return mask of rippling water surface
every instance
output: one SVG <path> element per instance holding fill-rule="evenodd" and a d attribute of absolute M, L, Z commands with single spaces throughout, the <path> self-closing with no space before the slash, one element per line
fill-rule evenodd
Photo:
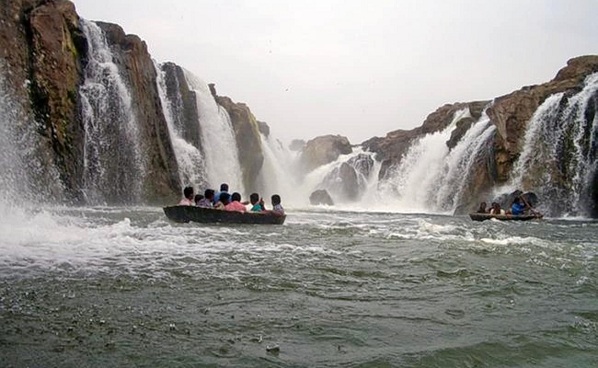
<path fill-rule="evenodd" d="M 597 278 L 598 222 L 548 220 L 534 223 L 471 222 L 468 218 L 431 215 L 316 211 L 291 211 L 284 226 L 212 226 L 169 223 L 159 208 L 61 208 L 30 213 L 15 209 L 0 210 L 0 366 L 121 366 L 356 367 L 592 367 L 598 365 L 598 283 Z"/>

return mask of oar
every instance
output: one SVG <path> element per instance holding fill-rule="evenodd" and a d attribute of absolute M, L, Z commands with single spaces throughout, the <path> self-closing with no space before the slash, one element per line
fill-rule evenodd
<path fill-rule="evenodd" d="M 520 197 L 523 201 L 526 206 L 530 209 L 531 213 L 535 215 L 539 215 L 539 213 L 533 210 L 532 206 L 530 205 L 524 197 L 522 194 Z"/>

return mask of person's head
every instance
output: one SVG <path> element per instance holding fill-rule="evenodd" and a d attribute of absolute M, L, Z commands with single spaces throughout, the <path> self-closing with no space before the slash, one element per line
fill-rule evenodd
<path fill-rule="evenodd" d="M 230 202 L 230 194 L 225 192 L 226 193 L 221 193 L 219 200 L 225 205 L 229 204 Z"/>
<path fill-rule="evenodd" d="M 259 202 L 259 194 L 257 193 L 253 193 L 251 194 L 250 195 L 250 203 L 253 205 Z"/>
<path fill-rule="evenodd" d="M 209 200 L 213 200 L 214 199 L 215 191 L 212 189 L 206 189 L 204 193 L 205 198 Z"/>
<path fill-rule="evenodd" d="M 277 205 L 281 203 L 281 197 L 277 194 L 275 194 L 271 196 L 272 205 Z"/>
<path fill-rule="evenodd" d="M 184 193 L 184 197 L 191 200 L 192 199 L 194 198 L 194 191 L 193 187 L 189 186 L 187 187 L 185 187 L 183 193 Z"/>
<path fill-rule="evenodd" d="M 231 197 L 231 201 L 236 201 L 240 202 L 241 201 L 241 197 L 240 193 L 236 192 L 234 192 Z"/>
<path fill-rule="evenodd" d="M 481 202 L 480 205 L 480 209 L 483 209 L 481 208 L 485 209 L 487 205 L 486 202 Z"/>
<path fill-rule="evenodd" d="M 492 205 L 492 207 L 496 209 L 500 209 L 501 207 L 499 203 L 497 202 L 493 202 Z"/>
<path fill-rule="evenodd" d="M 197 204 L 200 200 L 204 198 L 204 196 L 200 194 L 196 194 L 194 198 L 195 203 Z"/>
<path fill-rule="evenodd" d="M 226 183 L 222 183 L 220 186 L 220 191 L 223 192 L 228 192 L 229 188 L 228 184 Z"/>

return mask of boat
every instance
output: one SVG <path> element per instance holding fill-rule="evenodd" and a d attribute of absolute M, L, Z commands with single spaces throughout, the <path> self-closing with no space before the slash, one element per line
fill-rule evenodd
<path fill-rule="evenodd" d="M 538 219 L 542 219 L 543 215 L 539 213 L 534 213 L 522 215 L 499 214 L 481 213 L 470 213 L 469 216 L 474 221 L 482 221 L 492 219 L 496 219 L 502 221 L 525 221 Z"/>
<path fill-rule="evenodd" d="M 168 206 L 163 208 L 165 214 L 169 220 L 179 223 L 197 222 L 198 223 L 218 223 L 241 224 L 263 224 L 282 225 L 286 219 L 286 215 L 280 215 L 269 212 L 264 213 L 254 212 L 244 212 L 228 211 L 184 205 L 177 205 L 175 206 Z"/>

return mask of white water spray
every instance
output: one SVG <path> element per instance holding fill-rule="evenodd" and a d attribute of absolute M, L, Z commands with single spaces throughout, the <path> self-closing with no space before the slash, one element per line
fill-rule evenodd
<path fill-rule="evenodd" d="M 185 77 L 189 86 L 195 91 L 202 137 L 202 144 L 205 154 L 206 172 L 208 177 L 208 181 L 216 190 L 221 183 L 228 183 L 231 191 L 244 192 L 238 149 L 231 121 L 229 116 L 225 109 L 218 105 L 211 93 L 207 84 L 196 76 L 185 70 Z"/>

